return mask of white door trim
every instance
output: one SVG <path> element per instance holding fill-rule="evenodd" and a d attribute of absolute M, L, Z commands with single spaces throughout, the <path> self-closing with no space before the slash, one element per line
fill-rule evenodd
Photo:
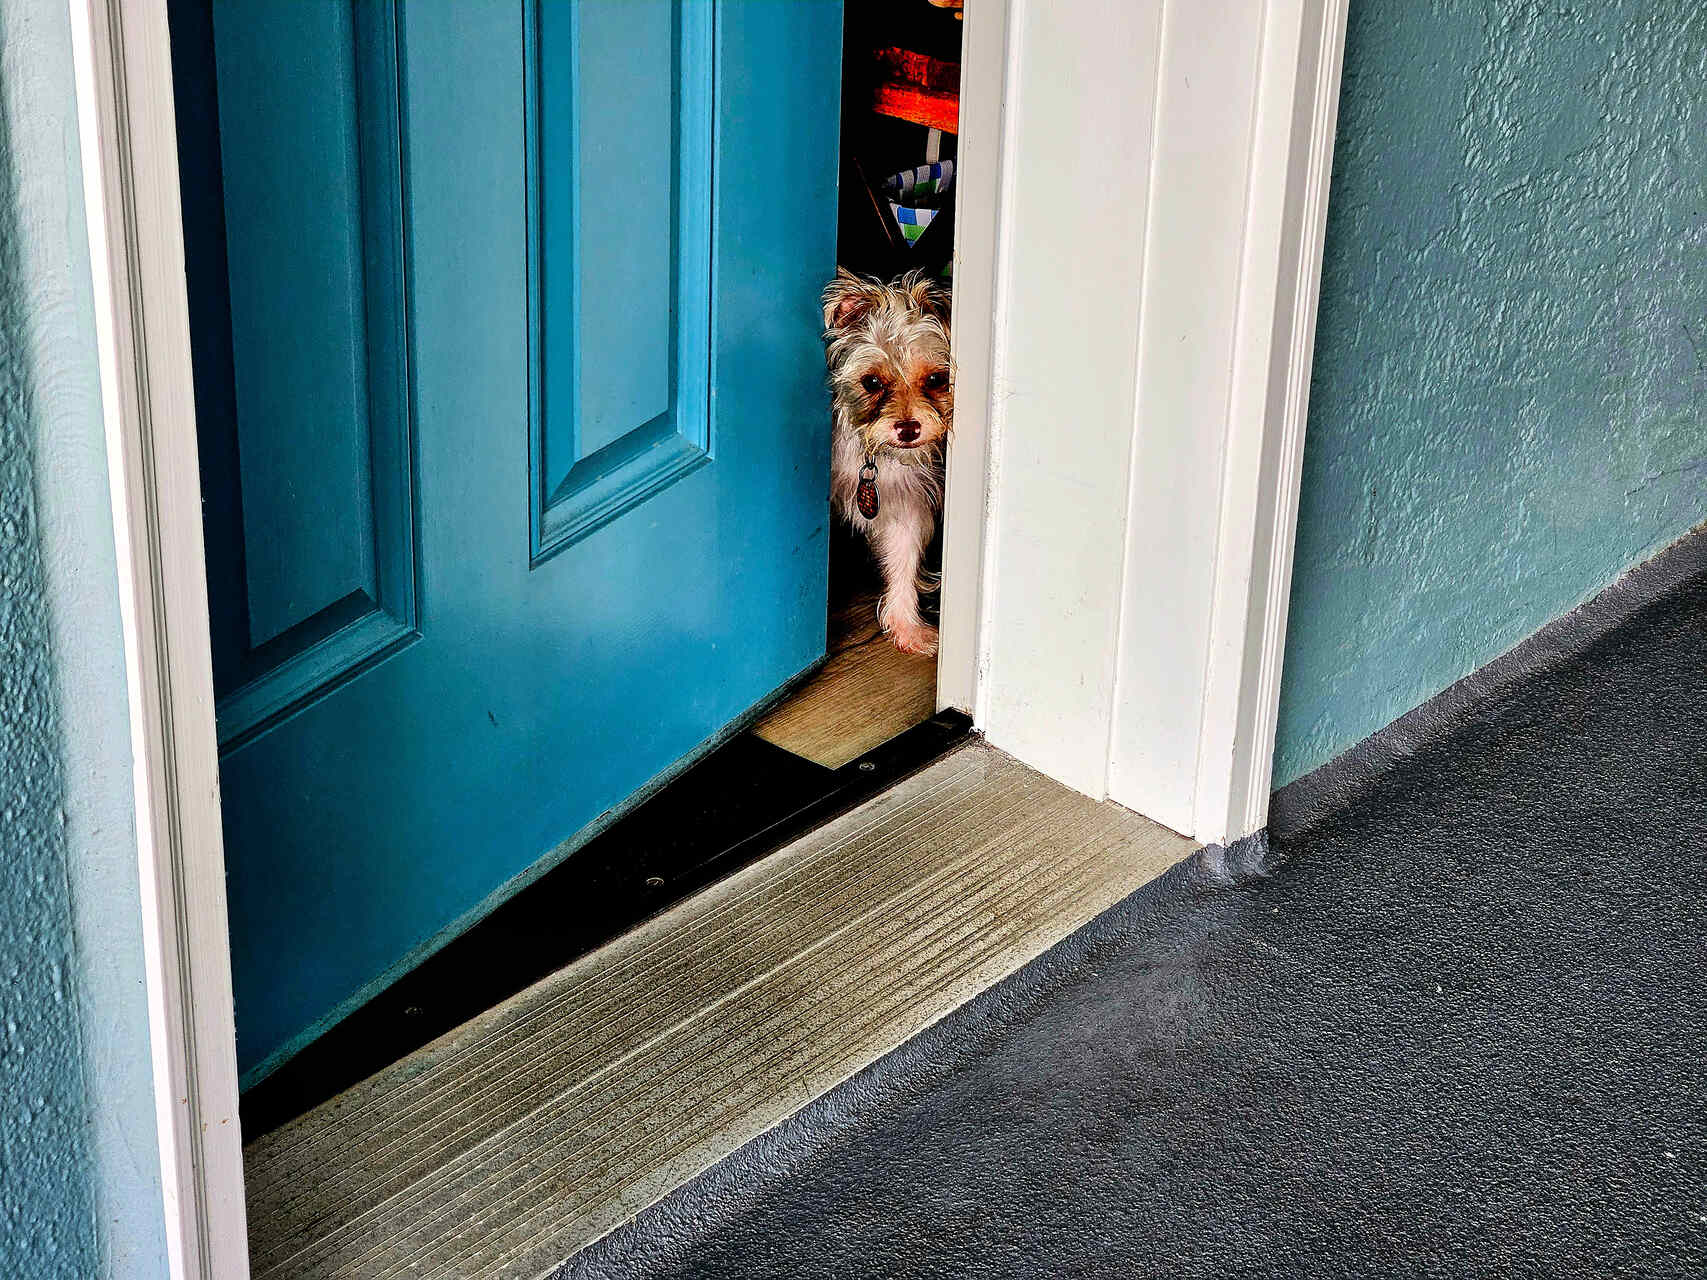
<path fill-rule="evenodd" d="M 1225 7 L 1180 0 L 1080 0 L 1071 19 L 1035 0 L 977 0 L 969 6 L 962 76 L 962 258 L 956 273 L 957 422 L 948 482 L 939 703 L 967 708 L 992 742 L 1073 787 L 1114 800 L 1203 841 L 1227 841 L 1262 829 L 1266 819 L 1347 0 L 1276 0 Z M 975 182 L 987 212 L 970 217 Z"/>
<path fill-rule="evenodd" d="M 1263 29 L 1255 110 L 1250 132 L 1250 172 L 1243 222 L 1244 245 L 1227 414 L 1227 458 L 1221 494 L 1214 595 L 1195 786 L 1194 829 L 1200 839 L 1229 840 L 1257 832 L 1267 823 L 1326 222 L 1349 0 L 1269 0 Z M 1111 763 L 1110 794 L 1130 807 L 1143 807 L 1142 782 L 1127 787 L 1119 754 Z"/>
<path fill-rule="evenodd" d="M 958 135 L 951 360 L 955 371 L 955 425 L 944 495 L 943 562 L 938 668 L 938 706 L 975 711 L 981 657 L 986 541 L 994 403 L 996 336 L 1002 327 L 998 268 L 1011 254 L 1000 242 L 1011 197 L 1001 184 L 1014 168 L 1001 162 L 1012 141 L 1006 136 L 1005 90 L 1010 52 L 1008 0 L 974 0 L 963 12 L 960 130 Z"/>
<path fill-rule="evenodd" d="M 147 988 L 168 1249 L 173 1280 L 240 1280 L 248 1275 L 232 994 L 197 451 L 168 28 L 164 0 L 70 0 L 79 123 L 129 693 Z"/>
<path fill-rule="evenodd" d="M 1070 23 L 1038 0 L 972 0 L 966 12 L 956 313 L 957 429 L 948 480 L 940 703 L 970 709 L 992 742 L 1081 791 L 1112 798 L 1202 840 L 1227 840 L 1261 828 L 1266 810 L 1347 0 L 1264 0 L 1244 6 L 1195 6 L 1188 0 L 1080 0 Z M 209 639 L 168 31 L 164 0 L 70 0 L 131 706 L 148 985 L 172 1276 L 225 1279 L 248 1275 Z"/>

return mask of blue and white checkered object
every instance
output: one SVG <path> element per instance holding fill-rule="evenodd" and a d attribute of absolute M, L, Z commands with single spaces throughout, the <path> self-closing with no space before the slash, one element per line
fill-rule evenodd
<path fill-rule="evenodd" d="M 955 168 L 952 159 L 901 171 L 887 179 L 883 186 L 893 215 L 905 241 L 910 246 L 915 245 L 939 212 L 940 202 L 952 188 Z"/>

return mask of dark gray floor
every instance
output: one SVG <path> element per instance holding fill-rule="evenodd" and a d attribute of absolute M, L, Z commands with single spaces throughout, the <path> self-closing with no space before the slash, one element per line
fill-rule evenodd
<path fill-rule="evenodd" d="M 564 1274 L 607 1277 L 1292 1276 L 1707 1275 L 1707 594 L 1700 582 L 1598 641 L 1559 670 L 1531 678 L 1367 788 L 1351 807 L 1278 848 L 1279 869 L 1239 886 L 1202 860 L 1178 868 L 1012 979 L 575 1260 Z"/>

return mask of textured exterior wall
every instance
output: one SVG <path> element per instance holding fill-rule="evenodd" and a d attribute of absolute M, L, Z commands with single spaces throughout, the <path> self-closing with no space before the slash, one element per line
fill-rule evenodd
<path fill-rule="evenodd" d="M 143 982 L 123 660 L 78 155 L 67 7 L 62 0 L 0 0 L 0 1275 L 20 1278 L 159 1277 L 166 1271 Z"/>
<path fill-rule="evenodd" d="M 1529 635 L 1707 516 L 1707 9 L 1696 0 L 1644 0 L 1568 6 L 1507 0 L 1353 0 L 1340 113 L 1275 770 L 1277 787 L 1318 766 Z"/>

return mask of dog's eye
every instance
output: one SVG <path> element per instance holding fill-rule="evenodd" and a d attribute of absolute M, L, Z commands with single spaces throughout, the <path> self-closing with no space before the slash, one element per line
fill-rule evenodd
<path fill-rule="evenodd" d="M 861 385 L 868 393 L 875 394 L 883 390 L 884 382 L 878 375 L 868 373 L 861 378 Z"/>
<path fill-rule="evenodd" d="M 942 370 L 937 370 L 928 374 L 923 381 L 923 386 L 926 390 L 935 391 L 945 389 L 949 382 L 949 376 L 947 372 Z"/>

